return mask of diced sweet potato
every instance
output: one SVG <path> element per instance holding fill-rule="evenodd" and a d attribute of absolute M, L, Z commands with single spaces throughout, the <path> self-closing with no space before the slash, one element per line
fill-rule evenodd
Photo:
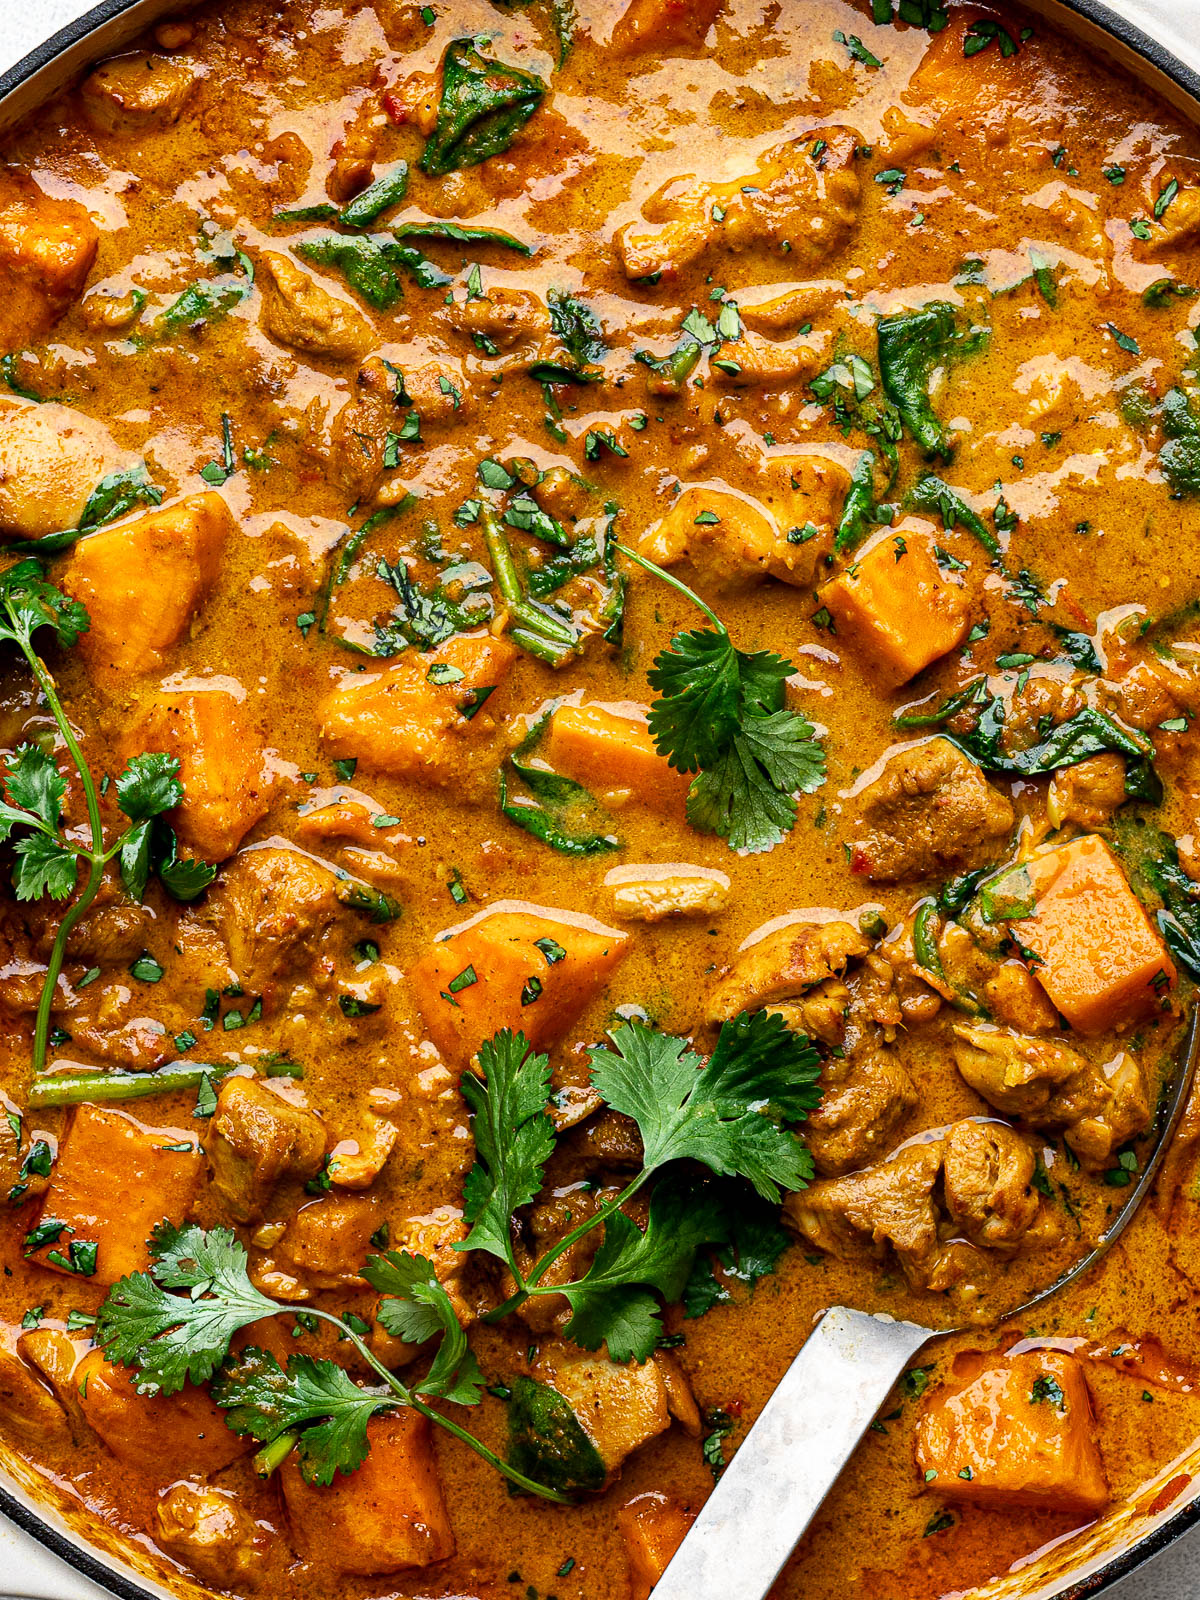
<path fill-rule="evenodd" d="M 98 1348 L 86 1355 L 74 1372 L 74 1380 L 84 1418 L 118 1459 L 164 1483 L 180 1477 L 214 1474 L 254 1447 L 252 1440 L 238 1436 L 226 1426 L 223 1412 L 213 1403 L 205 1390 L 189 1385 L 172 1396 L 139 1394 L 134 1377 L 125 1367 L 110 1364 Z"/>
<path fill-rule="evenodd" d="M 1080 1362 L 1068 1353 L 1046 1349 L 997 1356 L 972 1353 L 957 1358 L 950 1379 L 929 1393 L 916 1428 L 916 1464 L 939 1498 L 1011 1509 L 1028 1506 L 1062 1512 L 1096 1514 L 1108 1502 L 1109 1492 L 1096 1439 L 1090 1399 Z"/>
<path fill-rule="evenodd" d="M 623 957 L 628 935 L 585 918 L 567 921 L 561 914 L 505 910 L 502 903 L 447 938 L 437 941 L 409 972 L 410 983 L 430 1037 L 447 1060 L 464 1067 L 485 1040 L 504 1027 L 523 1031 L 537 1049 L 562 1039 Z"/>
<path fill-rule="evenodd" d="M 1057 1008 L 1073 1027 L 1083 1033 L 1099 1033 L 1153 1013 L 1176 980 L 1176 969 L 1160 937 L 1128 883 L 1108 844 L 1098 836 L 1088 834 L 1024 863 L 1030 882 L 1029 897 L 1035 908 L 1031 916 L 1010 923 L 1016 939 L 1036 957 L 1035 974 Z"/>
<path fill-rule="evenodd" d="M 632 0 L 613 28 L 611 42 L 614 50 L 622 54 L 635 54 L 644 52 L 671 53 L 673 48 L 699 49 L 703 46 L 706 34 L 721 9 L 722 0 Z"/>
<path fill-rule="evenodd" d="M 789 583 L 809 584 L 815 560 L 807 541 L 794 542 L 758 504 L 735 494 L 699 486 L 684 490 L 659 522 L 638 540 L 638 552 L 666 568 L 686 559 L 711 581 L 729 585 L 755 581 L 768 574 Z"/>
<path fill-rule="evenodd" d="M 164 692 L 154 697 L 143 716 L 131 727 L 126 742 L 126 755 L 142 751 L 162 751 L 178 757 L 185 796 L 183 803 L 168 815 L 184 848 L 209 861 L 221 861 L 232 855 L 247 833 L 269 810 L 270 780 L 263 767 L 260 735 L 249 721 L 238 694 L 220 681 L 193 692 Z"/>
<path fill-rule="evenodd" d="M 0 348 L 9 351 L 37 342 L 81 293 L 98 249 L 99 233 L 85 208 L 77 202 L 50 198 L 32 181 L 6 170 L 0 174 Z"/>
<path fill-rule="evenodd" d="M 543 755 L 551 767 L 600 795 L 614 791 L 627 791 L 634 799 L 653 808 L 680 813 L 692 776 L 678 772 L 658 753 L 648 729 L 643 707 L 626 706 L 619 709 L 599 704 L 579 705 L 563 704 L 552 713 Z"/>
<path fill-rule="evenodd" d="M 345 1573 L 366 1576 L 391 1573 L 448 1559 L 456 1546 L 443 1498 L 428 1420 L 412 1410 L 401 1410 L 392 1415 L 373 1418 L 368 1427 L 369 1452 L 363 1465 L 351 1476 L 338 1476 L 329 1487 L 305 1483 L 294 1455 L 284 1463 L 279 1475 L 292 1529 L 301 1552 L 329 1562 Z"/>
<path fill-rule="evenodd" d="M 356 757 L 364 769 L 439 783 L 452 783 L 460 771 L 464 737 L 473 728 L 482 728 L 473 715 L 510 668 L 517 650 L 508 641 L 485 635 L 455 636 L 428 653 L 409 652 L 381 673 L 349 677 L 317 707 L 323 741 L 336 757 Z M 450 667 L 462 675 L 449 682 L 438 682 L 437 667 Z"/>
<path fill-rule="evenodd" d="M 695 1518 L 695 1514 L 688 1511 L 670 1496 L 654 1490 L 636 1496 L 617 1512 L 617 1521 L 625 1542 L 631 1587 L 631 1600 L 649 1600 L 653 1587 L 662 1576 Z"/>
<path fill-rule="evenodd" d="M 42 1244 L 31 1259 L 54 1270 L 90 1276 L 97 1284 L 111 1284 L 124 1275 L 148 1269 L 149 1255 L 146 1242 L 155 1226 L 165 1219 L 179 1224 L 185 1219 L 202 1175 L 203 1157 L 193 1133 L 171 1128 L 148 1127 L 118 1109 L 82 1104 L 76 1111 L 58 1156 L 40 1216 L 40 1227 L 48 1232 L 51 1222 L 63 1225 L 58 1237 Z M 92 1246 L 96 1245 L 94 1273 L 88 1271 Z"/>
<path fill-rule="evenodd" d="M 954 582 L 939 568 L 930 536 L 903 524 L 897 529 L 883 529 L 844 571 L 822 588 L 819 596 L 835 619 L 838 630 L 885 683 L 898 686 L 962 643 L 969 628 L 970 598 L 965 588 Z"/>
<path fill-rule="evenodd" d="M 79 645 L 90 665 L 125 674 L 150 672 L 163 666 L 164 653 L 180 640 L 217 575 L 226 538 L 233 522 L 222 498 L 208 492 L 97 533 L 78 543 L 60 579 L 62 589 L 85 605 L 92 623 Z"/>
<path fill-rule="evenodd" d="M 67 405 L 49 402 L 42 404 L 6 404 L 0 411 L 0 537 L 32 539 L 77 527 L 95 486 L 108 474 L 136 466 L 139 457 L 119 449 L 105 425 Z M 0 271 L 0 291 L 4 281 Z"/>

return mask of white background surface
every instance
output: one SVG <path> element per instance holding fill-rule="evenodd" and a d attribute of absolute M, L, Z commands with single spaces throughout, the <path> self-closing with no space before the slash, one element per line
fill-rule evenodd
<path fill-rule="evenodd" d="M 104 1600 L 103 1592 L 39 1553 L 31 1564 L 29 1554 L 31 1542 L 0 1521 L 0 1583 L 12 1584 L 15 1571 L 37 1573 L 33 1581 L 21 1581 L 17 1593 L 43 1600 Z M 1200 1532 L 1199 1528 L 1191 1536 L 1180 1541 L 1148 1567 L 1108 1592 L 1111 1600 L 1200 1600 Z M 17 61 L 26 51 L 89 8 L 88 0 L 0 0 L 0 71 Z M 1200 0 L 1106 0 L 1109 5 L 1170 45 L 1176 54 L 1200 71 Z"/>

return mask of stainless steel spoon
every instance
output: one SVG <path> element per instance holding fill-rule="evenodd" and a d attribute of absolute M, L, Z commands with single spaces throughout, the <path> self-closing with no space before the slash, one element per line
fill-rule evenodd
<path fill-rule="evenodd" d="M 928 1341 L 967 1329 L 937 1330 L 844 1307 L 828 1309 L 764 1408 L 656 1586 L 653 1600 L 763 1600 L 901 1373 Z M 997 1321 L 1024 1314 L 1090 1271 L 1126 1229 L 1151 1190 L 1184 1111 L 1200 1052 L 1200 1007 L 1192 1015 L 1180 1063 L 1156 1120 L 1157 1142 L 1124 1206 L 1092 1250 L 1059 1278 Z"/>

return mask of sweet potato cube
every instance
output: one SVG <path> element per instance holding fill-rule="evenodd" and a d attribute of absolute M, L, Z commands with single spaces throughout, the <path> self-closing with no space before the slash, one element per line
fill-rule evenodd
<path fill-rule="evenodd" d="M 1035 975 L 1059 1011 L 1080 1033 L 1100 1033 L 1153 1012 L 1176 979 L 1176 969 L 1156 929 L 1130 887 L 1108 844 L 1098 836 L 1088 834 L 1024 863 L 1029 876 L 1033 915 L 1011 923 L 1015 937 L 1036 957 Z"/>
<path fill-rule="evenodd" d="M 0 347 L 7 351 L 39 342 L 82 290 L 98 249 L 99 233 L 86 209 L 76 202 L 51 198 L 30 180 L 6 171 L 0 177 Z"/>
<path fill-rule="evenodd" d="M 509 669 L 517 651 L 507 640 L 486 635 L 456 636 L 429 652 L 404 654 L 395 664 L 376 674 L 350 676 L 319 705 L 317 714 L 323 740 L 335 757 L 356 757 L 364 769 L 443 784 L 453 782 L 460 772 L 464 735 L 487 725 L 475 720 L 475 714 Z"/>
<path fill-rule="evenodd" d="M 447 1060 L 464 1067 L 485 1040 L 504 1027 L 523 1031 L 535 1048 L 545 1048 L 562 1038 L 602 987 L 625 953 L 629 936 L 584 917 L 568 920 L 560 913 L 505 909 L 503 902 L 445 939 L 437 941 L 409 972 L 410 984 L 431 1039 Z"/>
<path fill-rule="evenodd" d="M 542 753 L 551 767 L 600 795 L 614 791 L 628 791 L 633 798 L 656 809 L 680 812 L 692 777 L 676 771 L 655 748 L 641 707 L 614 708 L 598 704 L 580 705 L 560 704 L 551 716 L 548 737 Z"/>
<path fill-rule="evenodd" d="M 686 1510 L 672 1497 L 657 1491 L 650 1491 L 634 1497 L 617 1512 L 617 1521 L 625 1543 L 632 1592 L 631 1600 L 648 1600 L 654 1586 L 662 1576 L 694 1520 L 694 1514 Z"/>
<path fill-rule="evenodd" d="M 1110 1499 L 1096 1438 L 1090 1398 L 1081 1363 L 1068 1353 L 1046 1349 L 997 1356 L 969 1353 L 956 1359 L 950 1380 L 929 1392 L 916 1428 L 916 1464 L 939 1498 L 1003 1508 L 1033 1507 L 1062 1512 L 1096 1514 Z"/>
<path fill-rule="evenodd" d="M 126 742 L 126 756 L 142 751 L 162 751 L 178 757 L 186 798 L 169 816 L 183 847 L 208 861 L 221 861 L 232 855 L 247 833 L 269 810 L 270 779 L 264 770 L 260 734 L 250 721 L 237 692 L 218 683 L 192 692 L 168 692 L 156 696 L 141 719 L 135 723 Z"/>
<path fill-rule="evenodd" d="M 217 1472 L 255 1447 L 252 1440 L 234 1434 L 226 1425 L 223 1412 L 210 1400 L 207 1391 L 189 1384 L 172 1396 L 139 1394 L 131 1371 L 108 1362 L 99 1349 L 89 1352 L 75 1369 L 74 1382 L 84 1418 L 118 1459 L 164 1483 L 182 1477 L 195 1478 Z"/>
<path fill-rule="evenodd" d="M 819 590 L 821 600 L 833 616 L 838 629 L 870 668 L 888 685 L 903 684 L 935 660 L 959 646 L 969 630 L 970 602 L 968 592 L 940 570 L 929 535 L 902 524 L 897 530 L 883 530 L 846 569 Z"/>
<path fill-rule="evenodd" d="M 185 1219 L 203 1172 L 203 1158 L 194 1134 L 170 1128 L 147 1127 L 120 1110 L 83 1104 L 75 1112 L 56 1161 L 41 1213 L 38 1232 L 48 1235 L 31 1257 L 38 1264 L 58 1271 L 91 1277 L 95 1283 L 107 1285 L 132 1272 L 147 1270 L 149 1263 L 147 1241 L 154 1227 L 165 1219 L 179 1224 Z M 52 1224 L 62 1224 L 56 1236 L 51 1239 Z M 95 1271 L 89 1269 L 95 1245 Z"/>
<path fill-rule="evenodd" d="M 702 48 L 706 34 L 721 9 L 722 0 L 632 0 L 613 28 L 611 39 L 613 49 L 620 54 L 637 54 L 648 51 L 672 54 L 674 49 L 697 49 Z"/>
<path fill-rule="evenodd" d="M 182 638 L 190 622 L 217 577 L 225 541 L 233 521 L 221 497 L 208 492 L 94 534 L 78 544 L 60 579 L 63 589 L 86 606 L 92 624 L 79 646 L 91 666 L 125 674 L 150 672 L 162 667 L 165 652 Z"/>
<path fill-rule="evenodd" d="M 328 1561 L 345 1573 L 364 1576 L 392 1573 L 445 1560 L 454 1554 L 455 1542 L 443 1498 L 428 1420 L 410 1409 L 372 1419 L 368 1427 L 369 1452 L 362 1466 L 350 1476 L 339 1475 L 329 1487 L 305 1483 L 294 1455 L 285 1462 L 279 1474 L 292 1530 L 302 1553 Z"/>

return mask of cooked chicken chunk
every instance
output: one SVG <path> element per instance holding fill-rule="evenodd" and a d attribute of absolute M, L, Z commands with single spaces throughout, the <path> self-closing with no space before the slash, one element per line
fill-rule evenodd
<path fill-rule="evenodd" d="M 467 1297 L 467 1277 L 470 1266 L 469 1255 L 454 1248 L 465 1239 L 468 1231 L 460 1208 L 442 1205 L 428 1215 L 409 1218 L 390 1227 L 390 1249 L 424 1257 L 433 1265 L 438 1281 L 447 1292 L 461 1325 L 468 1328 L 477 1320 L 479 1312 L 475 1296 Z M 425 1346 L 395 1338 L 376 1321 L 369 1340 L 373 1351 L 391 1370 L 399 1369 L 417 1357 Z"/>
<path fill-rule="evenodd" d="M 673 56 L 681 49 L 696 50 L 702 47 L 709 29 L 722 7 L 723 0 L 631 0 L 614 26 L 611 37 L 611 48 L 619 54 L 634 55 L 649 51 Z"/>
<path fill-rule="evenodd" d="M 620 876 L 609 874 L 605 884 L 612 892 L 614 912 L 619 916 L 651 924 L 679 917 L 713 917 L 721 912 L 729 897 L 729 880 L 724 874 L 699 868 L 660 873 L 648 867 L 642 874 L 636 869 L 616 869 Z"/>
<path fill-rule="evenodd" d="M 38 1447 L 70 1441 L 70 1428 L 67 1415 L 59 1401 L 28 1363 L 13 1349 L 0 1347 L 0 1406 L 7 1421 L 21 1438 Z"/>
<path fill-rule="evenodd" d="M 1012 803 L 987 781 L 980 769 L 946 739 L 938 738 L 900 751 L 888 761 L 879 777 L 859 794 L 852 869 L 875 881 L 894 882 L 922 879 L 984 863 L 993 857 L 1015 824 Z"/>
<path fill-rule="evenodd" d="M 806 1139 L 819 1173 L 838 1177 L 883 1157 L 894 1144 L 896 1134 L 919 1101 L 907 1069 L 891 1049 L 882 1048 L 854 1050 L 842 1058 L 832 1057 L 826 1061 L 822 1074 L 823 1097 L 819 1106 L 810 1116 L 806 1128 Z"/>
<path fill-rule="evenodd" d="M 301 1283 L 313 1289 L 330 1289 L 363 1284 L 358 1274 L 369 1252 L 371 1235 L 376 1232 L 382 1219 L 376 1199 L 365 1195 L 335 1195 L 315 1200 L 301 1207 L 289 1223 L 273 1252 L 275 1260 Z"/>
<path fill-rule="evenodd" d="M 1105 825 L 1125 801 L 1125 763 L 1118 754 L 1105 753 L 1055 772 L 1050 782 L 1047 800 L 1047 813 L 1052 824 L 1056 828 L 1072 823 L 1089 830 Z"/>
<path fill-rule="evenodd" d="M 956 1123 L 947 1133 L 943 1163 L 944 1198 L 951 1221 L 975 1245 L 994 1249 L 1015 1248 L 1033 1222 L 1040 1202 L 1032 1184 L 1035 1167 L 1033 1151 L 1021 1137 L 1004 1124 L 968 1119 Z"/>
<path fill-rule="evenodd" d="M 356 375 L 354 396 L 339 412 L 332 426 L 329 469 L 332 480 L 354 501 L 364 501 L 372 496 L 385 470 L 384 462 L 389 435 L 398 434 L 404 414 L 398 403 L 403 389 L 397 371 L 377 357 L 370 357 Z"/>
<path fill-rule="evenodd" d="M 857 217 L 861 190 L 854 164 L 859 135 L 851 129 L 830 127 L 788 141 L 764 153 L 754 171 L 717 185 L 692 177 L 665 186 L 644 207 L 647 218 L 665 225 L 652 232 L 632 223 L 616 237 L 616 249 L 627 276 L 632 280 L 659 274 L 675 276 L 709 250 L 784 252 L 803 269 L 821 264 L 845 245 Z"/>
<path fill-rule="evenodd" d="M 136 135 L 168 128 L 179 119 L 198 81 L 197 70 L 184 60 L 153 55 L 129 55 L 106 62 L 92 72 L 83 82 L 79 93 L 89 120 L 97 130 L 115 135 Z"/>
<path fill-rule="evenodd" d="M 186 1481 L 171 1485 L 155 1505 L 156 1540 L 172 1556 L 211 1585 L 223 1589 L 257 1585 L 259 1531 L 253 1518 L 240 1506 L 233 1492 Z"/>
<path fill-rule="evenodd" d="M 140 458 L 119 448 L 104 425 L 68 406 L 51 402 L 41 404 L 7 405 L 0 409 L 0 537 L 31 539 L 77 527 L 94 489 L 110 473 L 135 468 Z M 2 264 L 2 220 L 0 216 L 0 260 Z"/>
<path fill-rule="evenodd" d="M 98 249 L 99 233 L 86 210 L 76 202 L 49 198 L 34 182 L 5 171 L 0 174 L 0 347 L 7 352 L 36 342 L 47 333 L 82 291 Z M 80 486 L 85 494 L 93 485 Z"/>
<path fill-rule="evenodd" d="M 303 851 L 288 848 L 282 841 L 270 841 L 263 847 L 242 852 L 219 880 L 208 901 L 206 916 L 228 939 L 231 965 L 246 991 L 266 995 L 282 983 L 298 978 L 318 953 L 318 940 L 337 918 L 341 909 L 337 893 L 338 881 L 332 870 Z"/>
<path fill-rule="evenodd" d="M 1030 1038 L 997 1027 L 956 1025 L 955 1061 L 965 1081 L 996 1109 L 1046 1131 L 1061 1132 L 1084 1166 L 1103 1167 L 1118 1147 L 1146 1127 L 1152 1111 L 1144 1073 L 1135 1058 L 1123 1052 L 1102 1070 L 1065 1044 L 1044 1037 Z"/>
<path fill-rule="evenodd" d="M 264 1215 L 276 1185 L 286 1177 L 305 1182 L 318 1172 L 325 1154 L 326 1130 L 317 1115 L 293 1103 L 256 1078 L 230 1077 L 222 1085 L 206 1142 L 214 1192 L 227 1216 L 240 1223 L 256 1222 Z"/>
<path fill-rule="evenodd" d="M 508 351 L 520 344 L 549 338 L 550 319 L 547 307 L 541 297 L 529 291 L 495 287 L 485 296 L 454 302 L 444 313 L 452 326 L 467 334 L 485 354 L 496 353 L 488 349 L 489 343 L 499 351 Z"/>
<path fill-rule="evenodd" d="M 262 292 L 261 326 L 272 340 L 304 354 L 339 361 L 361 360 L 375 342 L 371 324 L 352 302 L 333 296 L 285 255 L 265 250 L 260 256 L 258 282 Z"/>
<path fill-rule="evenodd" d="M 842 975 L 851 961 L 868 955 L 872 945 L 850 922 L 836 921 L 821 923 L 788 923 L 739 953 L 728 973 L 716 984 L 710 994 L 705 1011 L 706 1021 L 716 1024 L 743 1012 L 778 1005 L 798 998 L 833 977 Z"/>

